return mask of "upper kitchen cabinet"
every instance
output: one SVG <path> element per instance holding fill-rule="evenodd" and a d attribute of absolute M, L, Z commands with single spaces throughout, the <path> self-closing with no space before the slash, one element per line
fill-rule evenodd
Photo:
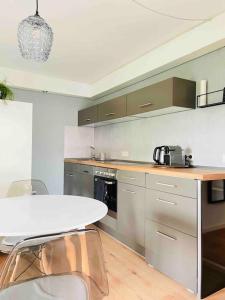
<path fill-rule="evenodd" d="M 112 120 L 114 119 L 118 119 L 126 116 L 126 96 L 122 96 L 112 100 L 99 104 L 98 109 L 99 114 L 98 115 L 98 120 L 99 122 Z"/>
<path fill-rule="evenodd" d="M 79 111 L 78 114 L 78 126 L 86 125 L 90 125 L 96 123 L 98 120 L 98 106 L 93 106 L 89 107 Z"/>
<path fill-rule="evenodd" d="M 89 125 L 95 123 L 95 126 L 101 126 L 107 124 L 137 119 L 181 111 L 195 108 L 196 96 L 196 82 L 179 78 L 173 77 L 130 93 L 113 99 L 92 107 L 79 111 L 78 116 L 78 126 Z"/>
<path fill-rule="evenodd" d="M 127 95 L 127 115 L 135 115 L 139 117 L 147 117 L 180 111 L 195 108 L 196 90 L 196 82 L 179 78 L 173 77 L 160 82 L 141 89 L 131 93 Z"/>

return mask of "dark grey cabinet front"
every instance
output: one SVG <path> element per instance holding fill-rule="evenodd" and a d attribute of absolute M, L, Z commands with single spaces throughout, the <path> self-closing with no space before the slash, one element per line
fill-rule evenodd
<path fill-rule="evenodd" d="M 98 121 L 98 107 L 96 106 L 91 106 L 93 107 L 89 107 L 78 112 L 78 126 L 94 124 L 95 123 Z"/>
<path fill-rule="evenodd" d="M 152 85 L 136 91 L 131 93 L 127 95 L 127 115 L 131 115 L 140 114 L 146 112 L 163 108 L 167 107 L 171 105 L 172 97 L 172 79 L 169 79 L 162 82 L 158 83 Z"/>
<path fill-rule="evenodd" d="M 64 195 L 70 195 L 77 196 L 81 196 L 81 186 L 80 175 L 78 172 L 74 171 L 65 170 L 64 173 Z"/>
<path fill-rule="evenodd" d="M 140 248 L 144 248 L 144 235 L 145 227 L 144 229 L 145 211 L 145 188 L 118 182 L 118 211 L 117 226 L 119 234 L 122 236 L 122 241 L 127 244 L 136 251 L 141 252 Z"/>
<path fill-rule="evenodd" d="M 194 108 L 195 106 L 196 83 L 192 81 L 179 78 L 173 77 L 136 91 L 131 93 L 127 95 L 127 115 L 135 115 L 162 109 L 173 107 Z"/>
<path fill-rule="evenodd" d="M 121 118 L 126 116 L 126 96 L 122 96 L 115 99 L 99 104 L 98 108 L 99 112 L 98 117 L 98 121 L 105 121 L 114 119 Z"/>

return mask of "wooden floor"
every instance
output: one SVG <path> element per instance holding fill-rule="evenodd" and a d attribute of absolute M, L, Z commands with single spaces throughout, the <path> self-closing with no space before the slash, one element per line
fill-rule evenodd
<path fill-rule="evenodd" d="M 109 296 L 105 297 L 105 300 L 194 300 L 197 298 L 192 294 L 190 293 L 177 283 L 147 265 L 144 259 L 102 231 L 100 231 L 103 247 L 105 262 L 108 276 L 109 286 Z M 221 291 L 215 295 L 207 298 L 207 300 L 225 300 L 225 291 Z M 5 260 L 7 256 L 0 256 L 0 266 Z"/>
<path fill-rule="evenodd" d="M 193 300 L 198 298 L 192 294 L 175 282 L 147 265 L 144 259 L 121 244 L 102 231 L 100 231 L 102 240 L 105 260 L 108 276 L 110 294 L 104 300 Z M 225 300 L 225 290 L 207 298 L 207 300 Z"/>

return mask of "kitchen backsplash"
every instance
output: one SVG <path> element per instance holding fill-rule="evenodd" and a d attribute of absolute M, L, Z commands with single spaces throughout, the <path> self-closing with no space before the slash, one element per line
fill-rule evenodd
<path fill-rule="evenodd" d="M 158 145 L 179 145 L 189 154 L 193 154 L 193 163 L 197 165 L 220 166 L 225 166 L 225 105 L 203 109 L 199 109 L 145 119 L 129 122 L 115 124 L 97 128 L 95 130 L 95 144 L 97 151 L 104 151 L 113 158 L 148 161 L 152 161 L 152 157 L 153 149 Z M 204 79 L 208 79 L 208 92 L 225 87 L 225 50 L 224 48 L 167 71 L 128 88 L 113 95 L 102 98 L 99 103 L 119 95 L 142 87 L 164 79 L 170 77 L 175 76 L 197 81 Z M 214 99 L 218 101 L 223 99 Z"/>
<path fill-rule="evenodd" d="M 225 104 L 224 106 L 205 109 L 200 109 L 173 114 L 160 116 L 152 118 L 100 127 L 95 129 L 95 146 L 98 151 L 103 151 L 111 155 L 112 158 L 136 160 L 148 161 L 152 161 L 152 156 L 154 148 L 158 145 L 180 145 L 186 153 L 193 155 L 193 160 L 194 164 L 200 165 L 225 166 L 225 161 L 223 162 L 225 155 Z M 123 156 L 123 154 L 128 154 L 128 156 Z"/>
<path fill-rule="evenodd" d="M 91 154 L 90 145 L 94 145 L 94 130 L 93 128 L 85 127 L 69 126 L 65 126 L 64 131 L 64 158 L 72 158 L 76 157 L 79 158 L 86 157 L 90 157 Z"/>

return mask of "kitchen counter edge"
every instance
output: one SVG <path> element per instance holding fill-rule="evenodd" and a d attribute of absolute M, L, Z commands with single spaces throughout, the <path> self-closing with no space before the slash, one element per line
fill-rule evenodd
<path fill-rule="evenodd" d="M 98 167 L 129 171 L 142 172 L 158 175 L 177 177 L 204 181 L 215 180 L 220 180 L 225 179 L 225 168 L 207 167 L 181 168 L 158 168 L 154 167 L 151 163 L 142 165 L 120 165 L 115 163 L 117 162 L 109 163 L 110 162 L 104 163 L 92 160 L 86 160 L 67 158 L 63 160 L 66 163 L 73 163 L 93 166 Z"/>

